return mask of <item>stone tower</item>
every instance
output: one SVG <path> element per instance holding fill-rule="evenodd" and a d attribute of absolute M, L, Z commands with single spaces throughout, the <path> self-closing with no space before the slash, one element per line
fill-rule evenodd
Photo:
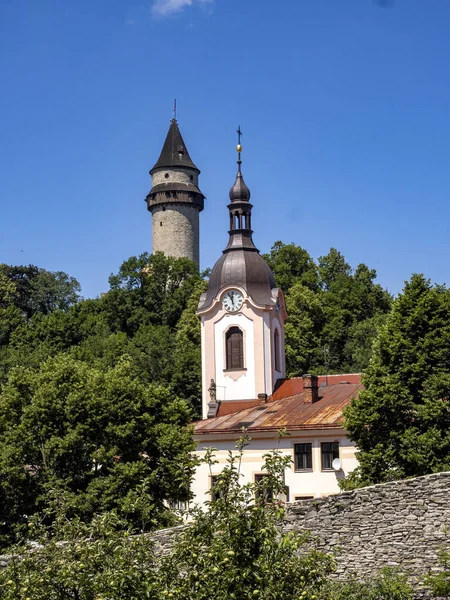
<path fill-rule="evenodd" d="M 254 245 L 252 237 L 250 191 L 243 179 L 241 168 L 241 147 L 240 142 L 237 147 L 238 157 L 238 169 L 236 180 L 229 193 L 229 241 L 218 261 L 214 265 L 209 278 L 207 292 L 201 296 L 197 311 L 201 319 L 202 361 L 202 408 L 203 418 L 216 416 L 220 403 L 232 403 L 232 411 L 239 410 L 248 400 L 265 399 L 273 392 L 277 380 L 285 377 L 284 324 L 287 317 L 282 289 L 275 287 L 274 278 L 270 268 Z"/>
<path fill-rule="evenodd" d="M 198 178 L 200 171 L 192 161 L 186 148 L 175 117 L 173 118 L 158 161 L 149 172 L 152 178 L 152 188 L 146 198 L 148 210 L 152 213 L 152 252 L 162 251 L 165 255 L 177 258 L 184 257 L 188 258 L 199 264 L 199 213 L 204 207 L 204 196 L 198 186 Z"/>

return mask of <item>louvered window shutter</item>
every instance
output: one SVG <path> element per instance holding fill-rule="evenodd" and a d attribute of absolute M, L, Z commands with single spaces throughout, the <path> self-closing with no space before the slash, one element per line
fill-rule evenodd
<path fill-rule="evenodd" d="M 244 368 L 243 351 L 243 332 L 237 327 L 231 327 L 226 334 L 226 354 L 227 352 L 226 361 L 227 369 L 235 369 Z"/>
<path fill-rule="evenodd" d="M 274 335 L 274 346 L 275 370 L 280 371 L 280 345 L 279 334 L 278 329 L 276 329 Z"/>

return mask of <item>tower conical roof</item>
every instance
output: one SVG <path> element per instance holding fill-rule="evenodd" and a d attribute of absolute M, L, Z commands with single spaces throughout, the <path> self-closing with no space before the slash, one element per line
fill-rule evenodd
<path fill-rule="evenodd" d="M 150 171 L 150 175 L 156 169 L 160 168 L 183 167 L 193 169 L 199 173 L 201 172 L 192 161 L 187 150 L 180 132 L 176 119 L 174 118 L 171 122 L 159 159 Z"/>

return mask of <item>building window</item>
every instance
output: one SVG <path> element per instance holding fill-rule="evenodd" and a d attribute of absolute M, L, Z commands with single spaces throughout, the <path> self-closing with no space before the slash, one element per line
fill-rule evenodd
<path fill-rule="evenodd" d="M 300 443 L 294 445 L 295 467 L 296 471 L 308 471 L 312 470 L 312 443 Z"/>
<path fill-rule="evenodd" d="M 193 175 L 190 175 L 190 179 L 192 182 L 194 178 Z"/>
<path fill-rule="evenodd" d="M 220 498 L 220 493 L 216 491 L 212 493 L 212 488 L 217 484 L 219 477 L 218 475 L 212 475 L 210 478 L 210 486 L 211 492 L 210 494 L 211 498 L 212 503 Z"/>
<path fill-rule="evenodd" d="M 237 327 L 231 327 L 226 333 L 226 369 L 244 369 L 243 343 L 243 332 Z"/>
<path fill-rule="evenodd" d="M 187 511 L 189 507 L 189 502 L 186 500 L 178 500 L 176 501 L 171 501 L 170 500 L 169 505 L 172 510 L 183 512 Z"/>
<path fill-rule="evenodd" d="M 307 496 L 294 496 L 294 501 L 300 501 L 305 500 L 314 499 L 314 496 L 310 496 L 306 495 Z"/>
<path fill-rule="evenodd" d="M 321 444 L 321 450 L 322 470 L 333 470 L 332 464 L 334 459 L 339 458 L 339 442 L 326 442 Z"/>
<path fill-rule="evenodd" d="M 278 329 L 275 329 L 274 338 L 274 358 L 275 370 L 279 372 L 281 371 L 280 366 L 280 338 Z"/>
<path fill-rule="evenodd" d="M 163 222 L 160 222 L 160 226 L 163 226 Z"/>
<path fill-rule="evenodd" d="M 272 491 L 267 488 L 266 482 L 269 474 L 255 474 L 254 479 L 256 485 L 258 486 L 255 493 L 255 498 L 263 501 L 268 502 L 272 501 L 273 497 Z"/>

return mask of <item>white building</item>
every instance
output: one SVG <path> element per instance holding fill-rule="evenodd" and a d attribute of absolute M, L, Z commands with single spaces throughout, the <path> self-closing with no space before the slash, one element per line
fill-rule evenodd
<path fill-rule="evenodd" d="M 229 450 L 233 450 L 244 428 L 252 440 L 245 450 L 241 469 L 243 483 L 254 481 L 262 474 L 263 454 L 277 446 L 293 460 L 292 468 L 285 472 L 288 501 L 309 497 L 319 497 L 339 492 L 337 480 L 356 467 L 355 448 L 342 427 L 342 410 L 361 388 L 359 375 L 336 375 L 318 378 L 312 375 L 285 380 L 284 324 L 287 317 L 282 290 L 275 286 L 272 272 L 254 245 L 252 238 L 250 192 L 242 177 L 240 155 L 242 147 L 238 144 L 238 174 L 230 191 L 229 216 L 229 242 L 211 272 L 207 292 L 201 297 L 197 313 L 201 318 L 202 341 L 202 421 L 195 424 L 195 439 L 198 443 L 197 452 L 201 458 L 206 447 L 216 447 L 218 461 L 212 474 L 205 464 L 197 469 L 193 487 L 194 501 L 200 503 L 210 499 L 211 478 L 218 474 L 225 465 Z M 278 441 L 279 429 L 285 429 L 290 434 Z"/>

